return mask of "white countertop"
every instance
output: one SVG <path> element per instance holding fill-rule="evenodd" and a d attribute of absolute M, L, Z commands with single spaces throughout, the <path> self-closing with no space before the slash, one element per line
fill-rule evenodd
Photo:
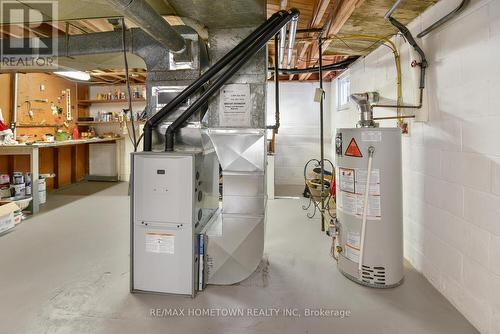
<path fill-rule="evenodd" d="M 105 142 L 114 141 L 123 139 L 123 137 L 117 137 L 115 138 L 100 138 L 84 139 L 72 140 L 74 139 L 64 141 L 46 142 L 39 142 L 31 144 L 26 144 L 26 143 L 14 145 L 0 145 L 0 149 L 3 147 L 13 148 L 11 147 L 35 147 L 39 148 L 52 147 L 72 145 Z"/>

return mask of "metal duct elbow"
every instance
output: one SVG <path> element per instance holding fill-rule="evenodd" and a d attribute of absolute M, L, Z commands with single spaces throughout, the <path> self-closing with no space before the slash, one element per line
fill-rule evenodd
<path fill-rule="evenodd" d="M 359 125 L 362 127 L 371 127 L 375 126 L 375 122 L 373 120 L 373 114 L 372 103 L 378 102 L 379 98 L 379 94 L 375 92 L 370 92 L 366 93 L 360 93 L 350 94 L 350 100 L 357 104 L 360 114 L 360 118 Z"/>
<path fill-rule="evenodd" d="M 159 14 L 144 0 L 107 0 L 109 4 L 110 4 L 124 16 L 128 18 L 139 26 L 143 30 L 167 48 L 173 53 L 182 53 L 186 48 L 186 43 L 183 37 L 172 28 L 170 24 Z"/>

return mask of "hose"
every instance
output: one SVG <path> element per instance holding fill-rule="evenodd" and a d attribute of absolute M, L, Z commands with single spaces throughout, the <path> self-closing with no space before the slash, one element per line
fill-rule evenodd
<path fill-rule="evenodd" d="M 360 57 L 352 57 L 345 60 L 343 60 L 337 63 L 325 65 L 321 67 L 323 71 L 329 71 L 342 70 L 347 69 L 349 65 L 350 65 Z M 286 75 L 298 74 L 307 73 L 314 73 L 319 72 L 319 66 L 313 66 L 315 67 L 302 68 L 304 69 L 298 68 L 289 69 L 283 68 L 278 69 L 279 73 Z M 267 71 L 275 72 L 275 67 L 269 67 Z"/>
<path fill-rule="evenodd" d="M 358 264 L 358 269 L 361 275 L 362 270 L 364 250 L 365 237 L 366 233 L 366 226 L 368 210 L 369 205 L 368 204 L 370 187 L 372 167 L 373 157 L 375 149 L 372 145 L 368 149 L 368 162 L 366 184 L 365 188 L 362 218 L 361 234 L 360 239 L 360 250 Z"/>

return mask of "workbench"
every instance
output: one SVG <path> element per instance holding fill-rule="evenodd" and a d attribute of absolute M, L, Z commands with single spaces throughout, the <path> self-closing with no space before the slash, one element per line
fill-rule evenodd
<path fill-rule="evenodd" d="M 57 157 L 57 148 L 64 146 L 72 146 L 72 157 L 71 176 L 72 182 L 76 182 L 76 145 L 110 142 L 116 142 L 123 139 L 120 137 L 115 138 L 102 138 L 86 139 L 70 140 L 54 142 L 42 142 L 30 144 L 4 145 L 0 145 L 0 155 L 10 155 L 14 156 L 19 155 L 26 155 L 30 157 L 30 171 L 32 174 L 32 195 L 33 199 L 32 202 L 33 214 L 38 213 L 40 204 L 39 202 L 38 189 L 39 169 L 39 150 L 43 148 L 56 148 L 56 159 Z M 56 163 L 54 167 L 55 168 L 54 172 L 57 176 L 59 167 Z M 57 187 L 57 180 L 56 182 L 56 189 Z"/>

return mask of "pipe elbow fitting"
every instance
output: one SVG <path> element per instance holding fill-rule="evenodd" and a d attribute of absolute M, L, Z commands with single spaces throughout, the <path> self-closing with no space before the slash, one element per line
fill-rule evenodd
<path fill-rule="evenodd" d="M 300 10 L 296 8 L 292 8 L 287 12 L 292 15 L 296 18 L 298 18 L 299 15 L 300 17 Z"/>

